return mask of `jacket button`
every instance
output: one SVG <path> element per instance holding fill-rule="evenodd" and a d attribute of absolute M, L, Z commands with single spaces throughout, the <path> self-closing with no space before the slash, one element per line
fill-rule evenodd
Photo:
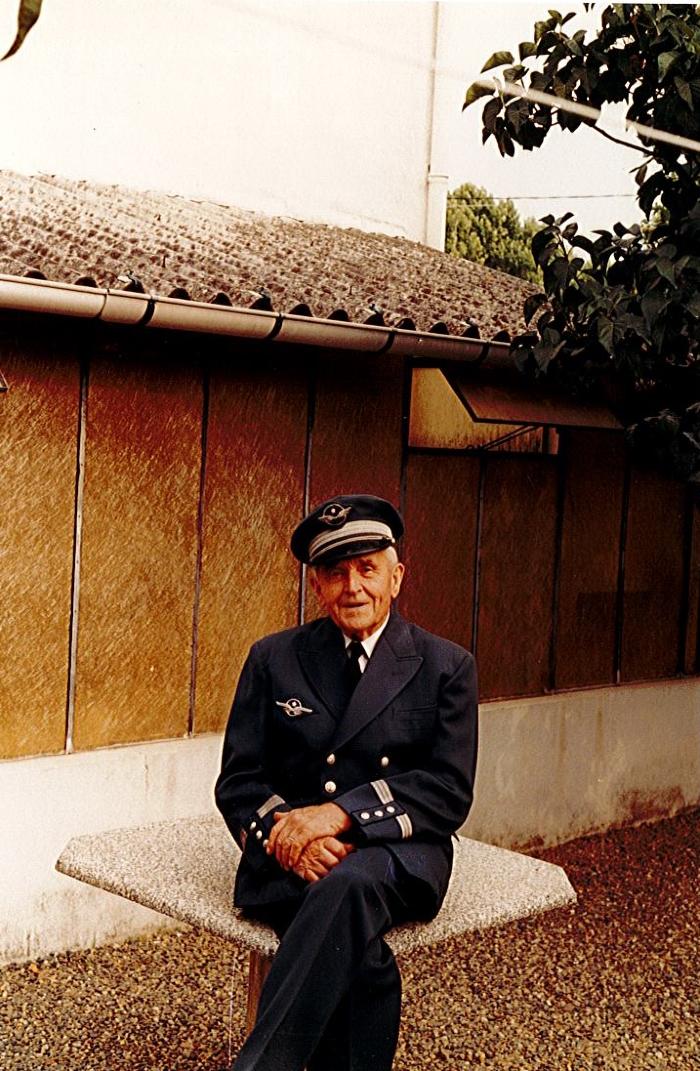
<path fill-rule="evenodd" d="M 336 790 L 336 786 L 337 788 L 335 781 L 330 780 L 325 783 L 324 787 L 324 791 L 328 794 L 333 794 Z"/>
<path fill-rule="evenodd" d="M 384 768 L 388 767 L 389 763 L 389 758 L 386 756 L 382 756 L 380 760 L 380 765 Z"/>
<path fill-rule="evenodd" d="M 369 812 L 365 811 L 360 814 L 360 816 L 361 820 L 366 821 L 370 820 L 370 816 Z"/>
<path fill-rule="evenodd" d="M 256 835 L 256 838 L 260 840 L 263 838 L 263 834 L 261 830 L 258 830 L 255 835 Z"/>
<path fill-rule="evenodd" d="M 384 815 L 383 811 L 380 809 L 378 809 L 374 811 L 374 815 L 378 818 L 382 818 Z"/>
<path fill-rule="evenodd" d="M 334 753 L 332 753 L 327 756 L 326 761 L 327 765 L 334 765 L 336 761 L 336 757 Z"/>

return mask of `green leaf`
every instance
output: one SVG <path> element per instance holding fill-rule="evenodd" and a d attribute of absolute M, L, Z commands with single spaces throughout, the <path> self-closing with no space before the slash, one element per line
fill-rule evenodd
<path fill-rule="evenodd" d="M 490 132 L 494 132 L 496 118 L 500 113 L 502 106 L 501 98 L 497 98 L 488 102 L 485 106 L 482 115 L 482 122 L 484 129 Z"/>
<path fill-rule="evenodd" d="M 533 236 L 531 244 L 532 253 L 536 261 L 539 261 L 545 250 L 554 245 L 554 239 L 551 231 L 545 227 Z"/>
<path fill-rule="evenodd" d="M 590 255 L 592 255 L 594 250 L 594 244 L 589 237 L 576 235 L 569 240 L 572 247 L 580 248 L 586 251 Z"/>
<path fill-rule="evenodd" d="M 675 270 L 674 262 L 664 257 L 659 257 L 656 262 L 656 270 L 659 275 L 667 280 L 674 286 L 676 285 Z"/>
<path fill-rule="evenodd" d="M 552 29 L 550 27 L 540 38 L 537 45 L 537 54 L 540 56 L 548 52 L 553 52 L 557 58 L 561 58 L 561 54 L 562 50 L 560 46 L 561 36 Z"/>
<path fill-rule="evenodd" d="M 475 82 L 468 88 L 463 106 L 463 110 L 480 98 L 486 96 L 492 96 L 494 92 L 493 88 L 485 86 L 477 82 Z"/>
<path fill-rule="evenodd" d="M 525 41 L 520 43 L 518 47 L 519 57 L 521 61 L 535 54 L 536 50 L 536 46 L 533 42 Z"/>
<path fill-rule="evenodd" d="M 666 176 L 663 171 L 657 171 L 643 182 L 639 188 L 637 197 L 640 207 L 647 218 L 651 213 L 654 203 L 662 190 L 668 181 Z"/>
<path fill-rule="evenodd" d="M 501 149 L 502 155 L 506 155 L 513 157 L 515 153 L 515 148 L 514 143 L 508 131 L 504 129 L 500 140 L 499 141 L 499 148 Z"/>
<path fill-rule="evenodd" d="M 504 81 L 513 83 L 522 79 L 527 69 L 522 65 L 521 64 L 505 69 L 502 74 Z"/>
<path fill-rule="evenodd" d="M 492 55 L 481 69 L 481 74 L 496 67 L 514 63 L 514 58 L 511 52 L 507 51 L 500 51 L 492 54 Z"/>
<path fill-rule="evenodd" d="M 612 321 L 608 317 L 601 316 L 598 320 L 596 326 L 596 331 L 598 340 L 606 351 L 610 354 L 613 354 L 614 336 L 614 326 Z"/>
<path fill-rule="evenodd" d="M 642 298 L 640 303 L 642 312 L 647 326 L 651 331 L 657 323 L 658 319 L 668 306 L 670 302 L 668 298 L 662 293 L 656 290 L 652 290 L 647 292 Z"/>
<path fill-rule="evenodd" d="M 549 342 L 550 343 L 541 342 L 537 343 L 532 349 L 532 353 L 541 371 L 545 371 L 551 361 L 557 354 L 564 344 L 563 340 L 559 340 L 557 343 Z"/>
<path fill-rule="evenodd" d="M 568 259 L 564 257 L 558 257 L 552 261 L 550 266 L 553 277 L 558 285 L 561 287 L 565 286 L 568 280 L 570 265 Z"/>
<path fill-rule="evenodd" d="M 658 67 L 659 79 L 663 80 L 666 75 L 673 64 L 679 57 L 679 53 L 675 51 L 661 53 L 658 58 Z"/>
<path fill-rule="evenodd" d="M 547 296 L 543 293 L 537 293 L 529 296 L 524 303 L 524 316 L 526 324 L 529 324 L 532 318 L 540 307 L 547 302 Z"/>
<path fill-rule="evenodd" d="M 21 0 L 18 11 L 18 26 L 16 36 L 10 48 L 1 59 L 4 60 L 12 56 L 18 51 L 27 35 L 36 22 L 39 17 L 42 5 L 42 0 Z"/>
<path fill-rule="evenodd" d="M 692 111 L 694 108 L 692 93 L 689 85 L 685 80 L 677 76 L 673 80 L 678 94 Z"/>

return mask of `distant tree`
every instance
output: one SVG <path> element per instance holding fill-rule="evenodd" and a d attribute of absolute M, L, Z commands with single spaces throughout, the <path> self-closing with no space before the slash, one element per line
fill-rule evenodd
<path fill-rule="evenodd" d="M 18 26 L 16 35 L 12 44 L 8 50 L 0 59 L 4 60 L 15 54 L 21 46 L 26 36 L 38 19 L 42 5 L 42 0 L 20 0 L 18 11 Z"/>
<path fill-rule="evenodd" d="M 530 247 L 531 240 L 539 227 L 533 219 L 522 222 L 511 200 L 497 201 L 484 189 L 466 182 L 448 195 L 446 230 L 446 252 L 540 284 L 542 275 L 535 264 Z"/>
<path fill-rule="evenodd" d="M 526 301 L 525 315 L 532 328 L 513 342 L 513 353 L 520 366 L 551 377 L 579 391 L 597 388 L 617 402 L 633 443 L 645 456 L 669 465 L 676 474 L 700 484 L 700 153 L 686 144 L 639 135 L 629 143 L 642 157 L 636 172 L 637 200 L 648 222 L 595 231 L 593 239 L 578 234 L 570 212 L 557 219 L 548 215 L 532 241 L 532 252 L 543 273 L 544 292 Z M 700 140 L 700 9 L 688 4 L 611 4 L 602 9 L 600 29 L 588 41 L 582 28 L 571 34 L 563 28 L 574 16 L 553 11 L 534 26 L 534 40 L 520 43 L 518 63 L 510 52 L 497 52 L 485 63 L 484 71 L 503 67 L 503 80 L 599 109 L 610 103 L 625 102 L 627 119 L 678 138 Z M 540 147 L 553 125 L 571 133 L 595 120 L 474 83 L 467 92 L 465 107 L 481 97 L 490 96 L 482 115 L 484 141 L 494 139 L 502 155 L 514 156 L 516 144 L 527 151 Z M 594 126 L 598 134 L 619 141 L 615 136 Z"/>

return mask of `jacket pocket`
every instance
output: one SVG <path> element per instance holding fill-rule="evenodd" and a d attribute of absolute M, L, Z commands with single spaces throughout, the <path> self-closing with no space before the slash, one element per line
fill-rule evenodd
<path fill-rule="evenodd" d="M 437 714 L 437 708 L 434 704 L 403 708 L 396 708 L 393 713 L 394 727 L 406 737 L 408 742 L 413 743 L 427 739 L 432 736 Z"/>

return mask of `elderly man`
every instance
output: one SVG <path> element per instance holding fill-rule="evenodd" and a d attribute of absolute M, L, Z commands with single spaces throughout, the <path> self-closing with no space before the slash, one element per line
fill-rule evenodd
<path fill-rule="evenodd" d="M 240 677 L 225 738 L 222 768 L 216 787 L 216 801 L 243 854 L 236 881 L 235 904 L 272 924 L 281 941 L 261 995 L 256 1024 L 232 1067 L 241 1071 L 390 1071 L 396 1046 L 400 1013 L 400 975 L 383 935 L 398 922 L 435 917 L 446 892 L 452 863 L 451 835 L 463 822 L 471 804 L 476 752 L 476 687 L 474 661 L 468 652 L 403 620 L 392 608 L 405 574 L 395 547 L 404 530 L 401 517 L 389 502 L 369 495 L 347 495 L 322 503 L 297 526 L 290 545 L 296 557 L 310 566 L 311 583 L 326 617 L 265 638 L 254 645 Z"/>

